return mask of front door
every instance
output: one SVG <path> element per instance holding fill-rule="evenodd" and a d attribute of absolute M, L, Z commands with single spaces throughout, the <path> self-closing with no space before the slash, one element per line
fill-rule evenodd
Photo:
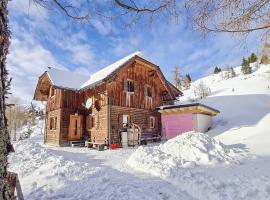
<path fill-rule="evenodd" d="M 69 139 L 70 141 L 75 140 L 81 140 L 82 138 L 82 133 L 83 129 L 82 122 L 83 116 L 81 115 L 70 115 L 69 133 Z"/>

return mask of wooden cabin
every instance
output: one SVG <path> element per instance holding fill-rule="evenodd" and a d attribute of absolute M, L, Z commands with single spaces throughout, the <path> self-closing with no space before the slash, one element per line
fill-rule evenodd
<path fill-rule="evenodd" d="M 51 68 L 46 71 L 39 77 L 34 96 L 34 100 L 42 101 L 46 101 L 46 122 L 45 143 L 60 146 L 65 146 L 71 141 L 78 141 L 83 139 L 95 142 L 104 142 L 104 144 L 120 143 L 119 130 L 127 123 L 134 123 L 140 126 L 143 134 L 161 135 L 161 114 L 155 109 L 160 106 L 172 104 L 178 95 L 182 94 L 180 91 L 167 81 L 158 66 L 143 58 L 138 51 L 89 76 L 79 75 L 74 73 Z"/>

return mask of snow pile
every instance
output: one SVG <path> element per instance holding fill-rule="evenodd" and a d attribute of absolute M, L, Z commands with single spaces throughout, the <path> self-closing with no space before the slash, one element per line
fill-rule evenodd
<path fill-rule="evenodd" d="M 9 170 L 18 173 L 25 194 L 30 195 L 32 199 L 39 198 L 37 199 L 46 199 L 50 192 L 50 191 L 64 187 L 67 182 L 71 182 L 79 180 L 84 176 L 96 172 L 92 169 L 86 164 L 78 163 L 75 161 L 69 161 L 64 159 L 63 157 L 53 153 L 53 151 L 48 149 L 44 147 L 40 144 L 27 139 L 18 142 L 14 144 L 16 152 L 9 156 L 9 163 L 13 163 L 9 168 Z M 37 195 L 42 195 L 42 197 Z"/>
<path fill-rule="evenodd" d="M 222 143 L 217 140 L 210 137 L 206 134 L 195 132 L 188 132 L 169 140 L 165 143 L 158 146 L 152 147 L 139 147 L 130 157 L 127 162 L 132 168 L 142 171 L 146 172 L 150 172 L 151 174 L 163 177 L 164 176 L 169 176 L 180 167 L 184 168 L 193 166 L 198 165 L 208 165 L 213 166 L 217 164 L 237 164 L 242 157 L 246 154 L 242 149 L 236 148 L 231 148 L 222 144 Z"/>

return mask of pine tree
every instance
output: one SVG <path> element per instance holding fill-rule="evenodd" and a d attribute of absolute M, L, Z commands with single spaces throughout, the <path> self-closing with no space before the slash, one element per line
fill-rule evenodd
<path fill-rule="evenodd" d="M 187 77 L 190 82 L 192 81 L 192 80 L 189 74 L 187 74 Z"/>
<path fill-rule="evenodd" d="M 242 63 L 241 67 L 242 66 L 241 70 L 243 74 L 250 74 L 251 73 L 251 69 L 249 61 L 244 58 L 243 58 Z"/>
<path fill-rule="evenodd" d="M 258 59 L 255 53 L 252 53 L 250 57 L 248 59 L 249 63 L 253 63 L 257 61 Z"/>
<path fill-rule="evenodd" d="M 217 67 L 215 67 L 214 72 L 214 74 L 219 74 L 217 73 L 221 72 L 221 69 Z"/>

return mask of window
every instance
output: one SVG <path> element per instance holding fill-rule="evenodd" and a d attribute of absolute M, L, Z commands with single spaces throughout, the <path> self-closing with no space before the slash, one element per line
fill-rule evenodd
<path fill-rule="evenodd" d="M 50 130 L 56 130 L 57 124 L 57 118 L 55 117 L 51 117 L 50 120 L 50 127 L 49 125 Z"/>
<path fill-rule="evenodd" d="M 127 92 L 134 92 L 134 81 L 128 80 L 127 83 Z"/>
<path fill-rule="evenodd" d="M 128 115 L 123 115 L 123 127 L 126 127 L 130 121 L 130 116 Z"/>
<path fill-rule="evenodd" d="M 149 123 L 150 127 L 151 128 L 155 128 L 155 117 L 151 116 L 150 117 L 150 125 Z"/>
<path fill-rule="evenodd" d="M 151 86 L 147 85 L 145 85 L 144 89 L 144 93 L 146 97 L 153 97 L 153 88 Z"/>
<path fill-rule="evenodd" d="M 94 127 L 95 125 L 95 120 L 94 116 L 89 116 L 88 119 L 88 129 L 90 129 Z"/>
<path fill-rule="evenodd" d="M 55 89 L 53 88 L 51 88 L 51 97 L 55 96 Z"/>
<path fill-rule="evenodd" d="M 50 130 L 52 130 L 54 125 L 54 118 L 50 118 Z"/>
<path fill-rule="evenodd" d="M 74 135 L 76 136 L 77 135 L 77 131 L 78 125 L 77 118 L 75 121 L 75 130 Z"/>
<path fill-rule="evenodd" d="M 147 88 L 147 95 L 148 97 L 152 97 L 152 89 L 149 85 Z"/>

